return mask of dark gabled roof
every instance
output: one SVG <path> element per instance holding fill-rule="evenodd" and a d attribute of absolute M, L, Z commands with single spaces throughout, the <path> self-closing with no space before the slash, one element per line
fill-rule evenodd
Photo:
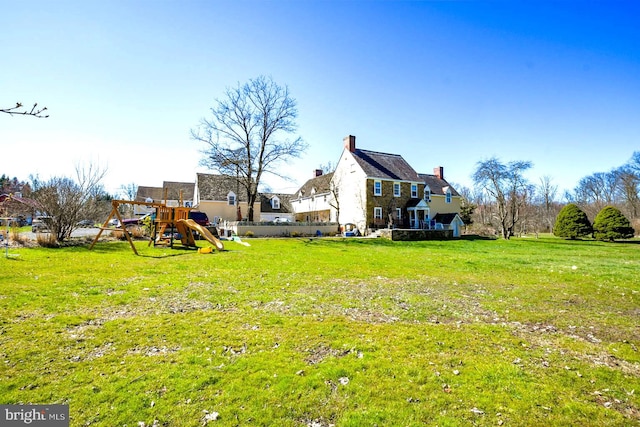
<path fill-rule="evenodd" d="M 292 195 L 288 194 L 276 193 L 259 193 L 261 207 L 260 210 L 261 213 L 292 213 L 293 211 L 290 201 L 291 201 Z M 271 201 L 276 195 L 280 202 L 280 209 L 273 209 Z"/>
<path fill-rule="evenodd" d="M 405 206 L 405 208 L 412 208 L 416 207 L 419 203 L 423 201 L 423 199 L 419 198 L 412 198 L 408 200 Z"/>
<path fill-rule="evenodd" d="M 40 209 L 39 203 L 35 200 L 30 198 L 20 197 L 13 195 L 8 194 L 4 193 L 0 195 L 0 203 L 4 203 L 8 204 L 11 203 L 16 202 L 34 209 Z"/>
<path fill-rule="evenodd" d="M 180 200 L 180 196 L 182 196 L 182 200 L 193 200 L 195 183 L 191 182 L 179 182 L 163 181 L 163 195 L 166 189 L 168 200 Z"/>
<path fill-rule="evenodd" d="M 436 214 L 434 218 L 433 218 L 436 222 L 444 224 L 451 224 L 455 218 L 459 214 L 455 213 L 440 213 Z"/>
<path fill-rule="evenodd" d="M 161 202 L 165 200 L 165 188 L 166 190 L 166 196 L 167 200 L 180 200 L 180 192 L 182 189 L 182 200 L 187 201 L 193 200 L 194 190 L 195 183 L 187 183 L 163 181 L 163 187 L 139 186 L 137 190 L 136 201 L 143 202 L 150 198 L 155 202 Z"/>
<path fill-rule="evenodd" d="M 445 179 L 439 178 L 435 175 L 431 174 L 418 174 L 421 181 L 425 183 L 430 189 L 432 194 L 444 195 L 448 187 L 451 192 L 452 196 L 461 196 Z"/>
<path fill-rule="evenodd" d="M 145 202 L 149 198 L 156 202 L 162 202 L 163 198 L 163 192 L 161 187 L 138 186 L 135 201 Z"/>
<path fill-rule="evenodd" d="M 243 186 L 239 185 L 235 176 L 198 173 L 196 178 L 200 201 L 206 200 L 215 201 L 226 201 L 229 192 L 233 192 L 236 196 L 239 202 L 246 202 L 246 193 Z"/>
<path fill-rule="evenodd" d="M 293 196 L 295 198 L 300 198 L 300 194 L 302 194 L 302 197 L 310 197 L 315 189 L 315 194 L 321 194 L 330 192 L 330 181 L 333 176 L 333 172 L 321 175 L 308 180 Z"/>
<path fill-rule="evenodd" d="M 394 180 L 413 181 L 419 181 L 418 174 L 405 160 L 402 156 L 394 154 L 384 153 L 360 149 L 356 149 L 352 154 L 369 179 L 374 178 Z"/>

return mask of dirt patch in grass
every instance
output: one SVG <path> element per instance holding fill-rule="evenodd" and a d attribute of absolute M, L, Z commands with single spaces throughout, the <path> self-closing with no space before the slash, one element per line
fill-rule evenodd
<path fill-rule="evenodd" d="M 333 348 L 329 346 L 324 345 L 320 345 L 310 349 L 304 349 L 300 350 L 302 353 L 306 353 L 305 362 L 311 365 L 315 365 L 320 363 L 329 357 L 338 358 L 344 357 L 355 351 L 354 349 L 339 349 Z M 359 356 L 363 353 L 358 352 Z"/>

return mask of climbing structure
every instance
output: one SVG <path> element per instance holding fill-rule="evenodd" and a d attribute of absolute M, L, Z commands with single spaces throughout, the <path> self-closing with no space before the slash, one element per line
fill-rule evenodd
<path fill-rule="evenodd" d="M 101 235 L 103 231 L 108 230 L 112 231 L 115 229 L 108 227 L 110 221 L 114 218 L 118 220 L 119 226 L 115 228 L 121 230 L 128 241 L 134 253 L 138 256 L 138 253 L 124 222 L 120 215 L 119 210 L 120 204 L 130 204 L 154 207 L 156 211 L 154 218 L 152 237 L 148 245 L 164 244 L 173 247 L 174 237 L 177 233 L 183 247 L 190 248 L 197 248 L 195 241 L 197 233 L 215 246 L 217 250 L 224 250 L 222 242 L 207 229 L 201 226 L 189 218 L 189 212 L 193 209 L 188 207 L 171 207 L 161 203 L 147 202 L 138 202 L 123 200 L 112 200 L 112 211 L 94 239 L 89 249 L 91 250 Z"/>

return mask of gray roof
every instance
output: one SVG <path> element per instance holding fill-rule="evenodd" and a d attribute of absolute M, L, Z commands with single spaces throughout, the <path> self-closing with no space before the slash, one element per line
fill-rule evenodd
<path fill-rule="evenodd" d="M 420 174 L 415 171 L 402 156 L 394 154 L 384 153 L 360 149 L 356 149 L 353 155 L 358 163 L 369 178 L 373 178 L 419 182 L 423 182 L 430 187 L 432 194 L 445 194 L 448 187 L 454 197 L 460 195 L 445 179 L 438 178 L 435 174 Z"/>
<path fill-rule="evenodd" d="M 222 201 L 226 201 L 229 192 L 233 192 L 236 196 L 239 202 L 246 202 L 246 193 L 243 186 L 239 185 L 235 176 L 198 173 L 196 177 L 200 200 Z"/>
<path fill-rule="evenodd" d="M 384 153 L 360 149 L 356 149 L 353 153 L 356 160 L 367 176 L 369 178 L 374 178 L 394 180 L 413 181 L 419 181 L 418 173 L 410 166 L 402 156 L 394 154 Z"/>
<path fill-rule="evenodd" d="M 444 224 L 451 224 L 455 218 L 459 214 L 455 213 L 437 213 L 433 219 L 437 222 Z"/>
<path fill-rule="evenodd" d="M 259 197 L 261 206 L 260 211 L 262 213 L 292 213 L 293 211 L 292 207 L 290 202 L 292 195 L 288 194 L 276 193 L 260 193 Z M 272 198 L 277 196 L 280 202 L 280 209 L 273 209 L 271 203 Z"/>
<path fill-rule="evenodd" d="M 194 183 L 164 181 L 162 187 L 139 186 L 137 190 L 136 201 L 144 202 L 147 198 L 151 198 L 155 202 L 162 202 L 165 198 L 166 193 L 166 200 L 179 200 L 182 193 L 182 200 L 187 201 L 193 200 L 194 192 Z"/>
<path fill-rule="evenodd" d="M 193 182 L 179 182 L 163 181 L 163 195 L 165 190 L 166 190 L 168 200 L 180 200 L 180 196 L 182 196 L 182 200 L 193 200 L 195 183 Z"/>
<path fill-rule="evenodd" d="M 445 195 L 447 187 L 451 192 L 452 196 L 460 196 L 460 194 L 444 179 L 439 178 L 435 175 L 431 174 L 419 174 L 420 181 L 424 182 L 430 189 L 432 194 Z"/>
<path fill-rule="evenodd" d="M 330 193 L 330 182 L 332 177 L 334 173 L 333 172 L 325 174 L 310 179 L 297 191 L 293 197 L 297 199 L 301 193 L 303 197 L 310 197 L 314 191 L 311 190 L 315 189 L 315 194 Z"/>
<path fill-rule="evenodd" d="M 138 186 L 135 200 L 141 202 L 145 202 L 149 197 L 155 202 L 161 202 L 163 199 L 163 189 L 160 187 Z"/>

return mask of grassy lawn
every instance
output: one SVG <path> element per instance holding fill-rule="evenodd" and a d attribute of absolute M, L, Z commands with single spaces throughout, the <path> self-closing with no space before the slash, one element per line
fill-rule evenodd
<path fill-rule="evenodd" d="M 126 242 L 99 243 L 92 252 L 85 247 L 9 250 L 18 257 L 0 260 L 0 403 L 69 403 L 72 426 L 245 426 L 325 426 L 592 425 L 640 425 L 640 244 L 524 238 L 510 241 L 464 240 L 443 242 L 307 239 L 252 239 L 250 248 L 226 241 L 227 251 L 212 254 L 148 247 L 145 242 L 136 243 L 141 256 L 134 255 Z"/>

